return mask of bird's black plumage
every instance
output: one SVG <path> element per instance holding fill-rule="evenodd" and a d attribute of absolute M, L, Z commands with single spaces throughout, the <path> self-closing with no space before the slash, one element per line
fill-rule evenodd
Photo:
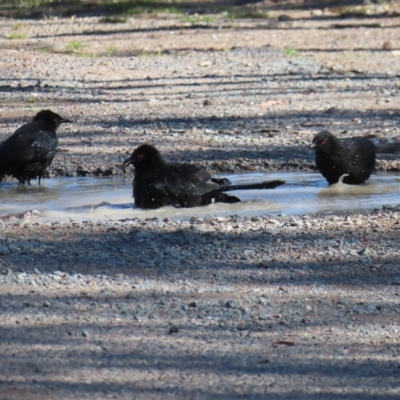
<path fill-rule="evenodd" d="M 68 119 L 62 118 L 61 116 L 49 110 L 42 110 L 36 114 L 32 121 L 23 125 L 10 137 L 0 144 L 0 180 L 3 180 L 5 175 L 11 175 L 21 182 L 29 184 L 32 179 L 38 179 L 39 183 L 45 174 L 51 163 L 56 153 L 58 143 L 56 131 L 60 124 L 66 122 L 72 122 Z"/>
<path fill-rule="evenodd" d="M 321 174 L 325 177 L 329 184 L 333 184 L 338 182 L 340 177 L 344 175 L 343 183 L 350 184 L 359 184 L 364 183 L 375 169 L 376 151 L 375 144 L 368 139 L 363 137 L 358 137 L 343 139 L 339 140 L 336 136 L 327 131 L 322 131 L 315 136 L 311 146 L 315 149 L 316 155 L 316 165 Z"/>
<path fill-rule="evenodd" d="M 240 202 L 239 198 L 223 193 L 234 190 L 257 189 L 271 189 L 283 184 L 285 182 L 279 180 L 257 183 L 259 184 L 232 185 L 227 178 L 218 179 L 212 178 L 208 172 L 192 164 L 178 164 L 166 163 L 157 149 L 153 146 L 145 144 L 137 148 L 122 166 L 133 164 L 135 168 L 135 177 L 133 183 L 133 196 L 137 207 L 147 209 L 155 209 L 163 206 L 186 207 L 192 207 L 206 205 L 216 202 L 222 202 L 231 203 Z"/>

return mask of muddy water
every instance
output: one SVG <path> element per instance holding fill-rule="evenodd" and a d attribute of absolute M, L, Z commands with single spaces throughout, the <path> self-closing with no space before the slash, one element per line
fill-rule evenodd
<path fill-rule="evenodd" d="M 114 178 L 55 178 L 45 180 L 39 188 L 36 184 L 29 188 L 22 186 L 15 182 L 5 182 L 0 185 L 0 216 L 25 212 L 29 210 L 37 210 L 41 213 L 37 220 L 44 222 L 60 222 L 92 220 L 111 220 L 129 218 L 150 218 L 154 217 L 187 219 L 193 216 L 203 218 L 207 216 L 225 216 L 233 214 L 243 216 L 257 216 L 267 214 L 288 214 L 338 213 L 351 210 L 355 211 L 370 210 L 385 204 L 396 205 L 400 202 L 400 174 L 377 174 L 366 184 L 355 186 L 346 185 L 341 183 L 328 187 L 325 180 L 317 173 L 250 173 L 246 174 L 225 175 L 234 183 L 245 182 L 256 182 L 264 180 L 277 179 L 285 180 L 286 184 L 273 190 L 236 191 L 235 195 L 242 199 L 242 203 L 230 204 L 218 203 L 204 207 L 185 209 L 178 209 L 170 207 L 147 211 L 136 209 L 132 197 L 131 178 L 118 177 Z"/>

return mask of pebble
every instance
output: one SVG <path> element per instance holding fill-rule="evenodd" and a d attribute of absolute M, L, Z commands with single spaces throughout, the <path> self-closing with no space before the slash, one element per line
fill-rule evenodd
<path fill-rule="evenodd" d="M 9 249 L 5 246 L 1 246 L 0 244 L 0 255 L 8 255 L 10 253 Z"/>
<path fill-rule="evenodd" d="M 83 337 L 89 338 L 90 337 L 90 333 L 89 330 L 85 329 L 81 331 L 81 333 Z"/>
<path fill-rule="evenodd" d="M 234 309 L 238 308 L 240 307 L 239 303 L 235 300 L 229 300 L 225 303 L 225 307 L 229 309 L 229 308 Z"/>
<path fill-rule="evenodd" d="M 171 325 L 168 329 L 168 333 L 171 334 L 177 334 L 179 331 L 178 327 L 174 326 L 176 325 Z"/>

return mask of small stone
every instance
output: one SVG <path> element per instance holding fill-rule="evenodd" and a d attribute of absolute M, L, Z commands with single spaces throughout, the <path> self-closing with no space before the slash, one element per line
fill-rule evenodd
<path fill-rule="evenodd" d="M 83 337 L 88 337 L 86 338 L 90 337 L 90 333 L 87 329 L 83 329 L 85 330 L 81 330 L 83 331 L 81 332 Z"/>
<path fill-rule="evenodd" d="M 50 307 L 51 305 L 51 303 L 47 301 L 44 301 L 42 305 L 44 307 Z"/>
<path fill-rule="evenodd" d="M 306 306 L 306 311 L 310 311 L 309 312 L 313 310 L 313 307 L 309 305 Z"/>
<path fill-rule="evenodd" d="M 207 99 L 207 101 L 206 99 L 203 103 L 203 106 L 208 106 L 212 105 L 212 102 L 211 101 Z"/>
<path fill-rule="evenodd" d="M 392 50 L 393 48 L 393 42 L 389 40 L 383 43 L 382 48 L 384 50 Z"/>
<path fill-rule="evenodd" d="M 239 308 L 239 303 L 235 300 L 229 300 L 225 303 L 225 307 L 228 308 L 234 309 Z"/>
<path fill-rule="evenodd" d="M 171 334 L 177 334 L 179 331 L 178 327 L 174 326 L 176 325 L 171 325 L 168 329 L 168 333 Z"/>
<path fill-rule="evenodd" d="M 292 18 L 288 15 L 284 14 L 280 14 L 282 15 L 279 15 L 277 19 L 278 19 L 279 23 L 280 22 L 292 21 Z"/>
<path fill-rule="evenodd" d="M 197 307 L 197 306 L 196 302 L 192 302 L 188 304 L 188 306 L 193 308 Z"/>
<path fill-rule="evenodd" d="M 0 256 L 2 255 L 6 255 L 10 253 L 9 249 L 5 246 L 0 246 Z"/>

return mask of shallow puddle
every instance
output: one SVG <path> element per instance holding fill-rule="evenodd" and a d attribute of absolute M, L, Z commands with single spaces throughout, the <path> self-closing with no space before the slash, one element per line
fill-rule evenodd
<path fill-rule="evenodd" d="M 129 218 L 150 218 L 154 217 L 187 219 L 193 216 L 199 217 L 236 215 L 245 216 L 257 216 L 267 214 L 300 214 L 327 213 L 334 214 L 340 212 L 370 210 L 385 204 L 396 205 L 400 202 L 400 174 L 382 173 L 374 175 L 367 184 L 351 186 L 340 183 L 329 187 L 323 177 L 317 173 L 249 173 L 231 175 L 225 174 L 233 183 L 246 182 L 257 182 L 265 180 L 280 179 L 285 180 L 286 184 L 273 190 L 236 191 L 235 195 L 242 199 L 242 203 L 230 204 L 217 203 L 204 207 L 181 209 L 166 207 L 155 210 L 143 210 L 135 209 L 132 197 L 132 177 L 96 178 L 91 177 L 69 178 L 55 178 L 44 180 L 39 188 L 35 183 L 30 189 L 15 182 L 4 182 L 0 184 L 0 216 L 25 212 L 29 210 L 38 210 L 42 215 L 36 219 L 43 222 L 60 222 L 92 220 L 115 220 Z"/>

